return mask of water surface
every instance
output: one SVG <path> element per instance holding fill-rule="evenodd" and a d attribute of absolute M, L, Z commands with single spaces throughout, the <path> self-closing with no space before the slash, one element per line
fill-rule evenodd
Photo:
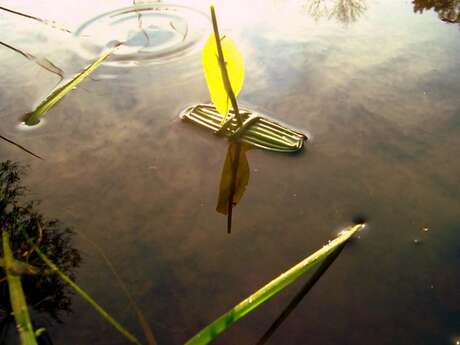
<path fill-rule="evenodd" d="M 154 331 L 159 344 L 181 344 L 201 328 L 255 290 L 324 244 L 357 216 L 366 217 L 369 226 L 351 244 L 269 341 L 273 344 L 454 344 L 460 337 L 460 241 L 458 177 L 460 173 L 460 30 L 458 1 L 447 1 L 445 7 L 426 1 L 373 1 L 369 0 L 305 1 L 223 1 L 216 4 L 223 31 L 237 41 L 246 61 L 246 79 L 239 102 L 312 134 L 302 155 L 282 155 L 255 150 L 248 153 L 251 175 L 246 194 L 234 211 L 232 235 L 226 234 L 226 218 L 215 212 L 220 174 L 227 147 L 226 141 L 178 120 L 177 113 L 190 104 L 210 101 L 200 65 L 199 45 L 206 32 L 196 36 L 196 43 L 169 54 L 137 59 L 138 50 L 129 51 L 129 63 L 107 62 L 51 110 L 37 129 L 18 126 L 21 116 L 33 109 L 60 79 L 12 50 L 0 45 L 0 132 L 47 158 L 42 162 L 3 142 L 0 146 L 0 158 L 13 160 L 29 166 L 26 182 L 32 198 L 42 200 L 40 210 L 84 234 L 104 250 L 133 294 Z M 70 77 L 96 58 L 107 42 L 99 36 L 71 34 L 16 15 L 0 12 L 0 41 L 50 60 Z M 78 271 L 78 282 L 127 327 L 141 336 L 142 332 L 121 289 L 92 245 L 79 235 L 75 244 L 84 259 Z M 130 6 L 130 1 L 64 3 L 53 1 L 4 1 L 1 6 L 60 22 L 74 32 L 105 13 Z M 73 313 L 65 316 L 64 323 L 48 329 L 55 344 L 125 344 L 125 340 L 108 326 L 85 303 L 73 297 Z M 216 344 L 255 344 L 302 285 L 300 281 L 241 321 L 216 340 Z M 134 19 L 130 47 L 145 44 L 142 31 Z M 206 2 L 176 2 L 198 13 L 207 12 Z M 176 38 L 165 22 L 147 32 L 161 43 L 170 36 L 155 36 L 159 26 Z M 180 23 L 174 32 L 185 32 Z"/>

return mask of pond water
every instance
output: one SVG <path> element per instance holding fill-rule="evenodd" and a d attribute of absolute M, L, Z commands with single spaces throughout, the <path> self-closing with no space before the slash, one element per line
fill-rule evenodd
<path fill-rule="evenodd" d="M 210 30 L 206 1 L 176 1 L 174 6 L 160 2 L 155 10 L 133 12 L 130 1 L 3 1 L 0 6 L 59 23 L 51 25 L 0 10 L 0 41 L 37 58 L 49 60 L 71 78 L 115 40 L 129 43 L 49 111 L 37 127 L 20 126 L 21 117 L 32 110 L 55 86 L 61 78 L 10 48 L 0 45 L 0 133 L 46 158 L 39 160 L 2 141 L 0 145 L 0 159 L 17 161 L 29 168 L 24 181 L 31 199 L 41 200 L 40 211 L 77 230 L 74 242 L 82 257 L 76 281 L 130 330 L 142 338 L 141 329 L 125 295 L 91 241 L 107 255 L 150 324 L 160 345 L 180 344 L 245 297 L 323 245 L 357 217 L 364 217 L 368 224 L 273 335 L 269 344 L 455 344 L 460 338 L 460 4 L 458 0 L 440 1 L 314 0 L 216 1 L 221 31 L 235 39 L 246 60 L 246 78 L 239 102 L 307 132 L 310 137 L 302 154 L 288 155 L 252 150 L 248 154 L 251 176 L 245 195 L 234 210 L 232 234 L 226 234 L 226 217 L 215 211 L 220 176 L 228 142 L 179 119 L 177 114 L 188 105 L 210 101 L 201 66 L 200 49 Z M 48 332 L 54 344 L 126 344 L 126 340 L 105 323 L 86 303 L 73 296 L 72 313 L 63 315 L 63 324 L 49 323 Z M 256 344 L 301 287 L 303 278 L 216 338 L 215 344 Z"/>

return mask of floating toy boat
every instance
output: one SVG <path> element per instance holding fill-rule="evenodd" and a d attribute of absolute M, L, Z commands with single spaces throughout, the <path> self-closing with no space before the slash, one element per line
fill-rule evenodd
<path fill-rule="evenodd" d="M 255 147 L 267 150 L 279 152 L 295 152 L 300 151 L 303 147 L 304 143 L 307 139 L 306 135 L 296 130 L 290 129 L 281 124 L 274 121 L 261 114 L 240 108 L 239 113 L 242 119 L 243 123 L 240 127 L 233 111 L 231 109 L 227 121 L 221 126 L 223 117 L 212 104 L 198 104 L 185 109 L 179 116 L 184 120 L 189 121 L 211 130 L 216 134 L 220 135 L 249 144 Z"/>

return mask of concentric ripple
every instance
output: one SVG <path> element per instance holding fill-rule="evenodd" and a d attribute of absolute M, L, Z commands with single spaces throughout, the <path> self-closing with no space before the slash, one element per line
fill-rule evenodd
<path fill-rule="evenodd" d="M 184 6 L 161 3 L 136 5 L 102 14 L 90 20 L 79 27 L 75 34 L 80 37 L 85 39 L 84 50 L 92 54 L 97 50 L 112 46 L 116 41 L 124 43 L 116 51 L 110 59 L 111 64 L 124 65 L 130 65 L 140 63 L 158 63 L 170 61 L 187 54 L 194 50 L 205 38 L 210 26 L 208 17 L 203 13 L 195 9 Z"/>

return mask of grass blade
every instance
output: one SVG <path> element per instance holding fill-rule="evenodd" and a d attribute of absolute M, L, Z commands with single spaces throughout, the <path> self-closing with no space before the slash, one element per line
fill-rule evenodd
<path fill-rule="evenodd" d="M 39 248 L 29 241 L 33 245 L 33 249 L 37 254 L 53 272 L 54 272 L 82 298 L 94 308 L 99 314 L 102 317 L 108 322 L 121 334 L 132 343 L 137 345 L 141 345 L 138 339 L 132 334 L 128 331 L 120 324 L 102 307 L 85 291 L 81 288 L 58 268 L 46 255 L 41 252 Z"/>
<path fill-rule="evenodd" d="M 57 23 L 54 21 L 40 18 L 24 13 L 13 10 L 0 6 L 0 10 L 1 10 L 17 15 L 37 21 L 43 24 L 48 25 L 59 30 L 69 33 L 72 33 L 72 31 L 66 28 L 62 25 Z"/>
<path fill-rule="evenodd" d="M 338 247 L 336 251 L 329 255 L 320 265 L 313 274 L 307 281 L 282 312 L 263 335 L 255 345 L 265 345 L 275 332 L 288 317 L 292 312 L 296 308 L 306 295 L 313 287 L 319 280 L 324 273 L 325 273 L 342 251 L 346 244 L 346 242 Z"/>
<path fill-rule="evenodd" d="M 30 318 L 20 278 L 20 276 L 12 273 L 10 269 L 14 262 L 13 255 L 9 243 L 9 237 L 7 232 L 3 230 L 2 235 L 3 249 L 4 259 L 10 297 L 10 301 L 22 345 L 37 345 L 37 343 Z"/>
<path fill-rule="evenodd" d="M 7 142 L 17 147 L 35 157 L 43 160 L 43 158 L 34 153 L 21 145 L 1 135 L 0 134 L 0 139 L 2 139 Z"/>
<path fill-rule="evenodd" d="M 37 57 L 27 52 L 23 51 L 4 42 L 0 41 L 0 45 L 2 45 L 7 48 L 14 51 L 29 60 L 35 63 L 44 69 L 52 73 L 57 75 L 60 79 L 59 82 L 63 80 L 64 76 L 64 74 L 63 70 L 58 67 L 48 59 L 44 58 Z"/>
<path fill-rule="evenodd" d="M 66 95 L 76 87 L 80 83 L 84 80 L 96 70 L 113 52 L 113 51 L 119 47 L 121 43 L 120 43 L 106 50 L 92 63 L 86 67 L 79 73 L 70 80 L 63 85 L 54 90 L 51 94 L 42 101 L 34 111 L 25 115 L 24 120 L 26 125 L 32 126 L 38 124 L 40 120 L 46 113 L 49 110 Z"/>
<path fill-rule="evenodd" d="M 270 282 L 214 321 L 203 329 L 188 341 L 185 345 L 200 345 L 207 344 L 241 318 L 278 293 L 305 273 L 309 271 L 319 263 L 323 261 L 330 255 L 339 250 L 341 245 L 347 242 L 363 225 L 359 224 L 342 231 L 337 238 L 333 240 L 311 255 L 281 275 Z"/>

